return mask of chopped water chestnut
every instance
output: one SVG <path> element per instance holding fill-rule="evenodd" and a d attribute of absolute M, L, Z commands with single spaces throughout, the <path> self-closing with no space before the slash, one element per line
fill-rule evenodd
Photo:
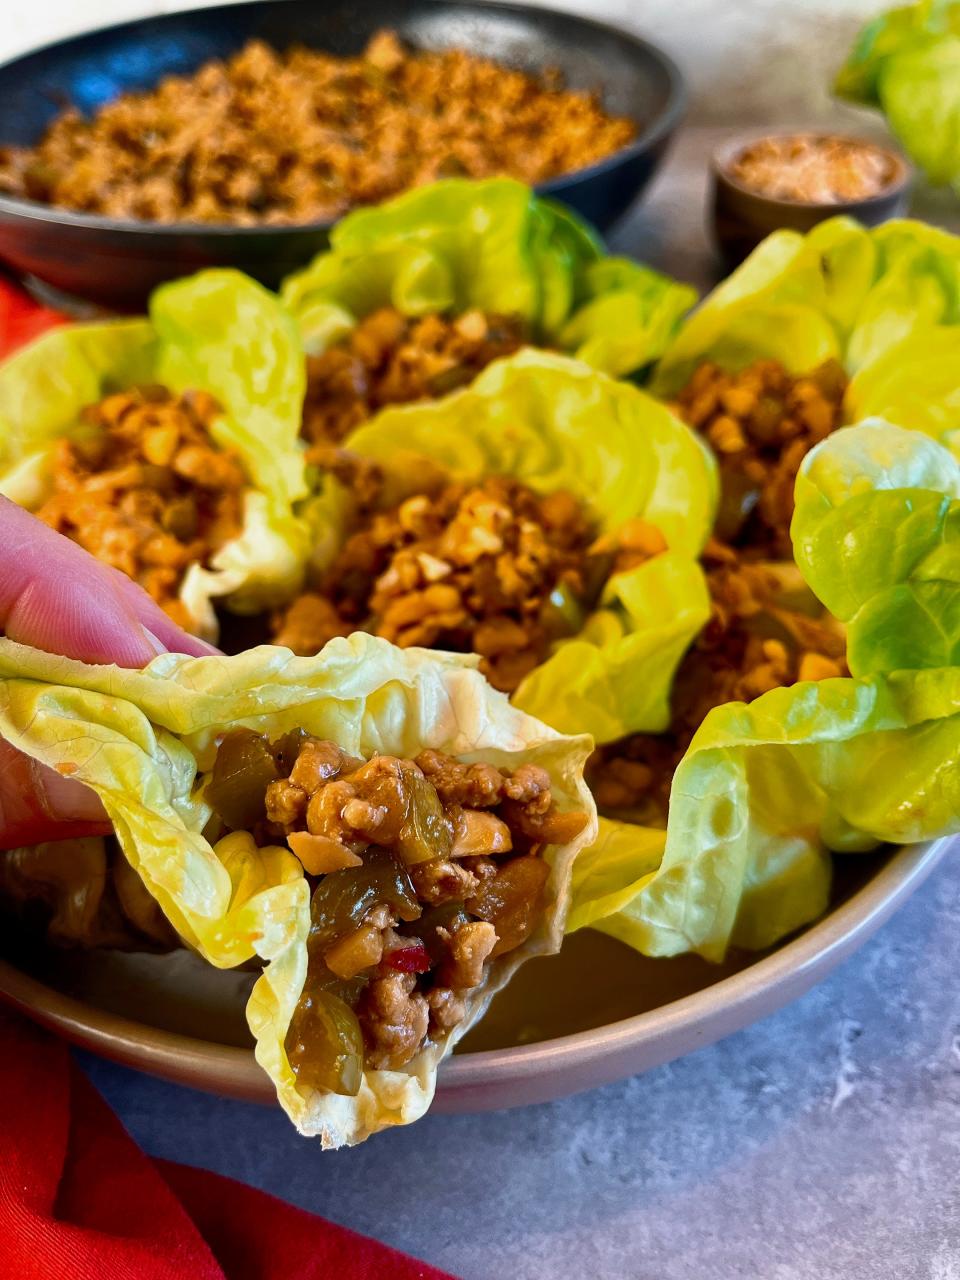
<path fill-rule="evenodd" d="M 274 742 L 243 727 L 223 736 L 204 795 L 226 827 L 251 830 L 260 844 L 285 842 L 312 881 L 307 979 L 285 1042 L 288 1058 L 299 1083 L 351 1096 L 359 1090 L 363 1065 L 375 1070 L 398 1070 L 408 1065 L 428 1042 L 446 1037 L 466 1015 L 469 995 L 484 982 L 488 962 L 525 943 L 541 920 L 550 867 L 543 855 L 549 845 L 573 841 L 588 820 L 586 813 L 558 811 L 547 771 L 528 762 L 511 771 L 484 762 L 464 763 L 437 751 L 425 751 L 414 760 L 378 754 L 364 761 L 344 752 L 334 743 L 295 731 Z"/>

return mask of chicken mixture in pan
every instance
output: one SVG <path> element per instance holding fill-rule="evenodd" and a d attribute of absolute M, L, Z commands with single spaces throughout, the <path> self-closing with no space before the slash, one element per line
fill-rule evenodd
<path fill-rule="evenodd" d="M 635 121 L 606 114 L 596 94 L 565 89 L 557 71 L 535 76 L 460 50 L 409 51 L 392 31 L 378 32 L 359 56 L 341 57 L 297 46 L 282 54 L 255 39 L 227 61 L 210 61 L 190 76 L 168 76 L 153 91 L 123 94 L 87 118 L 74 106 L 59 114 L 36 147 L 0 147 L 0 191 L 73 210 L 155 222 L 282 224 L 332 220 L 353 206 L 379 202 L 402 191 L 444 177 L 512 176 L 532 184 L 593 164 L 632 142 L 638 132 Z"/>

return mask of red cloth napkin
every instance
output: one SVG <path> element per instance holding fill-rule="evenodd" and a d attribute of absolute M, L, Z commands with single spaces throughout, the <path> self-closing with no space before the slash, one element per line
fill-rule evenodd
<path fill-rule="evenodd" d="M 71 1058 L 66 1045 L 17 1016 L 0 1012 L 0 1278 L 18 1280 L 453 1280 L 443 1272 L 240 1183 L 205 1171 L 151 1158 L 141 1150 Z M 66 318 L 32 302 L 22 291 L 0 277 L 0 358 Z"/>
<path fill-rule="evenodd" d="M 8 280 L 0 278 L 0 357 L 6 356 L 35 337 L 52 327 L 66 322 L 68 318 L 60 313 L 34 302 L 25 292 Z"/>
<path fill-rule="evenodd" d="M 449 1276 L 373 1241 L 228 1178 L 147 1156 L 136 1144 L 72 1058 L 66 1045 L 18 1016 L 0 1012 L 0 1276 L 16 1280 L 356 1280 L 452 1280 Z"/>

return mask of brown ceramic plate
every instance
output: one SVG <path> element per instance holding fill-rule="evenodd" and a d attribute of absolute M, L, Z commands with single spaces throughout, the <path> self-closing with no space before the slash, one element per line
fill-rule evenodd
<path fill-rule="evenodd" d="M 607 936 L 587 930 L 568 939 L 561 956 L 529 962 L 441 1071 L 435 1109 L 449 1112 L 494 1109 L 545 1101 L 610 1082 L 664 1063 L 750 1024 L 802 994 L 862 944 L 923 881 L 954 844 L 950 838 L 872 855 L 839 859 L 833 908 L 821 921 L 775 951 L 761 956 L 734 956 L 718 967 L 689 956 L 667 961 L 646 960 Z M 112 952 L 59 952 L 12 943 L 7 937 L 0 965 L 0 996 L 75 1043 L 111 1059 L 173 1081 L 238 1099 L 274 1102 L 273 1087 L 254 1062 L 242 1008 L 252 976 L 214 970 L 184 952 L 169 957 Z"/>

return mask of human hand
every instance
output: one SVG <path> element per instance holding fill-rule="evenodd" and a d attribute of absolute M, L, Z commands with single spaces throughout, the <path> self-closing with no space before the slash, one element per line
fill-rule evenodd
<path fill-rule="evenodd" d="M 139 668 L 164 650 L 199 656 L 218 651 L 178 628 L 146 593 L 118 570 L 102 565 L 85 551 L 0 495 L 0 632 L 12 640 L 81 661 Z M 0 850 L 51 840 L 110 833 L 111 826 L 94 792 L 75 780 L 66 778 L 19 752 L 0 737 Z"/>

